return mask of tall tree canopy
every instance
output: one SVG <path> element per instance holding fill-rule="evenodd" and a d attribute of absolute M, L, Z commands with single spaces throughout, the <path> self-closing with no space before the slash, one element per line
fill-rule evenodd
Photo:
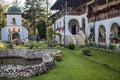
<path fill-rule="evenodd" d="M 1 31 L 1 26 L 3 26 L 3 16 L 2 18 L 3 14 L 3 9 L 1 4 L 0 6 L 0 29 Z"/>
<path fill-rule="evenodd" d="M 47 19 L 47 2 L 46 4 L 47 0 L 26 0 L 25 6 L 24 9 L 24 18 L 28 20 L 31 24 L 30 27 L 34 27 L 34 34 L 36 34 L 36 26 L 37 22 L 42 21 L 46 21 Z"/>

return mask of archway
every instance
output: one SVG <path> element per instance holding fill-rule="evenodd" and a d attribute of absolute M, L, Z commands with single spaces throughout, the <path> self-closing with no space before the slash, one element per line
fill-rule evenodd
<path fill-rule="evenodd" d="M 69 28 L 70 32 L 74 35 L 79 33 L 79 22 L 75 19 L 73 19 L 69 21 Z"/>
<path fill-rule="evenodd" d="M 110 33 L 110 42 L 113 43 L 120 43 L 120 28 L 119 24 L 115 23 L 114 22 L 111 26 Z"/>
<path fill-rule="evenodd" d="M 85 18 L 83 18 L 82 21 L 82 30 L 85 35 Z"/>
<path fill-rule="evenodd" d="M 99 31 L 98 35 L 98 39 L 100 43 L 102 42 L 106 42 L 106 30 L 104 26 L 102 25 L 101 25 L 98 30 Z"/>
<path fill-rule="evenodd" d="M 14 31 L 10 33 L 9 34 L 9 41 L 11 41 L 15 39 L 20 39 L 20 36 L 18 32 Z"/>
<path fill-rule="evenodd" d="M 88 36 L 89 41 L 93 41 L 94 35 L 94 27 L 92 25 L 90 28 L 90 33 L 89 38 Z"/>

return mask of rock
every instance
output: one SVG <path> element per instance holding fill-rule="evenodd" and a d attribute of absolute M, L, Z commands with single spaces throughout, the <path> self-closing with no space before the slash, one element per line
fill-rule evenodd
<path fill-rule="evenodd" d="M 1 66 L 0 69 L 0 77 L 9 78 L 20 78 L 27 77 L 31 76 L 40 75 L 47 72 L 48 70 L 52 69 L 55 65 L 55 61 L 53 57 L 50 55 L 55 54 L 61 52 L 60 50 L 49 50 L 45 49 L 47 50 L 6 50 L 0 51 L 0 57 L 14 57 L 12 56 L 17 57 L 22 57 L 26 59 L 29 59 L 42 58 L 42 63 L 37 65 L 25 66 L 18 65 L 16 66 L 12 65 L 6 66 Z"/>

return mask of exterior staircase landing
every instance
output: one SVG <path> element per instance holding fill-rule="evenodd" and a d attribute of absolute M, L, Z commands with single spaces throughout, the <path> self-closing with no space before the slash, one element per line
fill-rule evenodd
<path fill-rule="evenodd" d="M 73 35 L 76 41 L 76 45 L 78 46 L 83 45 L 85 45 L 85 40 L 80 36 L 82 35 Z"/>

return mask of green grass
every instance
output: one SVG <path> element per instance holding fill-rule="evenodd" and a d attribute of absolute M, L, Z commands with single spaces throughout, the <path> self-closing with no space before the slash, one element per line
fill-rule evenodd
<path fill-rule="evenodd" d="M 56 64 L 55 68 L 51 70 L 45 74 L 39 75 L 41 76 L 35 76 L 24 80 L 116 80 L 120 79 L 120 73 L 113 70 L 109 68 L 103 66 L 100 64 L 107 64 L 111 66 L 109 67 L 114 67 L 118 69 L 120 69 L 120 55 L 113 54 L 107 53 L 100 51 L 93 50 L 92 52 L 93 56 L 89 57 L 85 57 L 82 53 L 82 49 L 78 49 L 71 51 L 73 50 L 63 49 L 62 48 L 63 56 L 63 60 L 60 62 L 56 62 Z"/>
<path fill-rule="evenodd" d="M 92 50 L 92 55 L 94 56 L 84 56 L 82 52 L 82 49 L 78 48 L 74 50 L 62 49 L 63 54 L 63 58 L 62 61 L 58 62 L 56 62 L 56 66 L 51 70 L 46 73 L 39 76 L 36 76 L 28 78 L 22 79 L 23 80 L 119 80 L 120 78 L 120 71 L 119 73 L 120 65 L 120 55 L 116 54 L 107 53 L 102 51 Z M 104 64 L 106 64 L 110 66 L 108 67 L 104 66 Z M 119 71 L 114 70 L 113 68 L 117 69 Z"/>

